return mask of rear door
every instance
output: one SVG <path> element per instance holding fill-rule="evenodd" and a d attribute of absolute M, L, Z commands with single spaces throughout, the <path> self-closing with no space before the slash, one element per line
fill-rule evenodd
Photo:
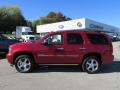
<path fill-rule="evenodd" d="M 71 64 L 76 64 L 80 63 L 83 56 L 83 52 L 87 49 L 85 48 L 84 47 L 83 43 L 84 45 L 84 41 L 81 35 L 81 33 L 76 33 L 78 32 L 74 33 L 67 33 L 66 38 L 66 45 L 67 45 L 65 49 L 66 54 L 65 58 L 66 56 L 66 63 L 71 63 L 69 64 L 73 63 Z"/>

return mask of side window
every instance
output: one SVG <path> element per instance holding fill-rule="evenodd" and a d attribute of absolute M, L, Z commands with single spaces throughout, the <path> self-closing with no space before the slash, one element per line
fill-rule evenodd
<path fill-rule="evenodd" d="M 53 44 L 62 44 L 63 42 L 63 35 L 59 34 L 55 34 L 50 36 L 43 42 L 51 42 Z"/>
<path fill-rule="evenodd" d="M 89 40 L 92 44 L 108 44 L 108 42 L 107 38 L 103 35 L 90 34 L 87 35 Z"/>
<path fill-rule="evenodd" d="M 7 38 L 7 37 L 0 35 L 0 40 L 6 40 Z"/>
<path fill-rule="evenodd" d="M 77 34 L 71 33 L 67 35 L 67 38 L 68 44 L 82 44 L 83 42 L 83 40 L 80 34 Z"/>

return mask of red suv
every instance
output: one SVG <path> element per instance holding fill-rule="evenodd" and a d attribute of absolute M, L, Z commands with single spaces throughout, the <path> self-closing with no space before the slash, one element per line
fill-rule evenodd
<path fill-rule="evenodd" d="M 113 49 L 112 44 L 110 40 L 107 35 L 101 33 L 95 32 L 91 32 L 79 31 L 75 30 L 73 31 L 61 31 L 53 32 L 49 33 L 42 38 L 40 40 L 31 42 L 21 43 L 14 44 L 9 47 L 9 53 L 7 54 L 7 58 L 8 62 L 12 65 L 15 65 L 15 67 L 17 71 L 22 73 L 29 72 L 36 66 L 34 65 L 43 64 L 77 64 L 82 66 L 83 71 L 87 72 L 88 73 L 94 73 L 98 72 L 102 64 L 107 64 L 111 63 L 114 57 L 113 58 L 112 52 L 113 54 Z"/>

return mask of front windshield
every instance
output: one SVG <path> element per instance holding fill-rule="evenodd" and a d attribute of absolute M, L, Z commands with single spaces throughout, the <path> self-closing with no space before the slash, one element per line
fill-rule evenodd
<path fill-rule="evenodd" d="M 5 36 L 0 34 L 0 39 L 9 39 Z"/>
<path fill-rule="evenodd" d="M 33 35 L 33 33 L 31 32 L 22 32 L 22 35 Z"/>

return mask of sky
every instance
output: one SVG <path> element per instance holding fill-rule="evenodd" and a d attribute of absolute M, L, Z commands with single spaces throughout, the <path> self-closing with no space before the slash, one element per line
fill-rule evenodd
<path fill-rule="evenodd" d="M 86 18 L 101 22 L 107 24 L 115 26 L 120 28 L 120 0 L 0 0 L 0 7 L 5 6 L 17 6 L 21 9 L 22 13 L 27 20 L 29 20 L 33 21 L 39 18 L 40 17 L 45 16 L 51 11 L 57 12 L 61 12 L 66 16 L 71 18 L 74 19 Z"/>

